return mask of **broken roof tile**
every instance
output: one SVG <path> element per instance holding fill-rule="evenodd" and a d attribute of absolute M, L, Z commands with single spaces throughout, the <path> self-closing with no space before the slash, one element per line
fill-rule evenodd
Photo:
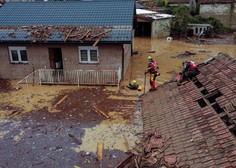
<path fill-rule="evenodd" d="M 180 165 L 188 164 L 192 167 L 236 167 L 236 124 L 236 78 L 235 74 L 236 68 L 231 68 L 235 66 L 235 60 L 226 55 L 220 53 L 212 58 L 207 64 L 199 66 L 201 73 L 197 75 L 195 80 L 191 80 L 180 86 L 179 86 L 174 82 L 166 83 L 160 86 L 157 91 L 151 94 L 147 94 L 142 97 L 143 117 L 145 117 L 144 124 L 144 129 L 146 130 L 155 127 L 168 136 L 173 136 L 168 153 L 177 154 L 183 161 Z M 148 110 L 153 108 L 149 106 L 158 107 L 158 110 Z M 151 104 L 144 103 L 151 99 L 153 100 Z"/>

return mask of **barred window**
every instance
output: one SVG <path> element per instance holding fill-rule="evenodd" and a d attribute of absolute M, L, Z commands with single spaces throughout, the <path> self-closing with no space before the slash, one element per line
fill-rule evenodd
<path fill-rule="evenodd" d="M 9 47 L 10 59 L 11 63 L 28 63 L 28 59 L 27 54 L 26 47 Z"/>
<path fill-rule="evenodd" d="M 79 47 L 79 62 L 82 63 L 97 63 L 99 62 L 98 55 L 98 48 L 96 47 L 80 46 L 82 47 Z"/>

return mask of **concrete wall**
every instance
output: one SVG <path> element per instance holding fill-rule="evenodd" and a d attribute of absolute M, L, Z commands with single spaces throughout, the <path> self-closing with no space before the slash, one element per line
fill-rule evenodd
<path fill-rule="evenodd" d="M 130 47 L 133 47 L 129 44 L 125 44 L 123 45 L 124 51 L 124 74 L 125 74 L 129 75 L 127 74 L 131 72 L 128 72 L 127 71 L 128 67 L 130 63 L 131 59 L 132 48 Z"/>
<path fill-rule="evenodd" d="M 116 69 L 122 66 L 122 44 L 98 44 L 99 58 L 99 64 L 80 64 L 79 61 L 78 49 L 78 45 L 74 44 L 67 45 L 55 44 L 56 45 L 48 44 L 49 45 L 41 44 L 22 44 L 6 45 L 0 44 L 0 78 L 13 79 L 21 79 L 33 72 L 33 66 L 35 70 L 38 69 L 45 68 L 50 69 L 50 64 L 49 57 L 48 48 L 61 48 L 62 53 L 63 67 L 64 70 L 81 69 Z M 27 48 L 28 64 L 18 64 L 10 63 L 10 59 L 8 47 L 10 46 L 23 46 Z M 128 65 L 131 54 L 131 44 L 129 45 L 124 45 L 124 49 L 125 57 L 124 61 L 125 65 L 124 70 L 126 70 Z"/>
<path fill-rule="evenodd" d="M 204 17 L 212 17 L 217 19 L 221 21 L 223 24 L 228 26 L 232 28 L 236 28 L 236 3 L 232 4 L 228 3 L 229 4 L 201 4 L 200 7 L 200 15 Z"/>
<path fill-rule="evenodd" d="M 171 19 L 169 18 L 166 19 L 156 20 L 155 19 L 152 23 L 152 27 L 151 38 L 158 38 L 167 37 L 171 34 L 170 33 L 167 29 L 167 26 L 170 26 L 170 23 Z"/>

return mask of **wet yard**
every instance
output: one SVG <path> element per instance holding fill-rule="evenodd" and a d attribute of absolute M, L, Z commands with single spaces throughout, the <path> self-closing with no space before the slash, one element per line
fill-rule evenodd
<path fill-rule="evenodd" d="M 70 168 L 76 166 L 89 168 L 100 167 L 115 167 L 122 160 L 126 157 L 126 153 L 136 140 L 135 134 L 140 132 L 142 127 L 141 123 L 140 108 L 138 105 L 137 97 L 123 96 L 116 94 L 115 96 L 114 88 L 97 87 L 91 88 L 79 88 L 76 86 L 37 86 L 23 85 L 21 89 L 17 90 L 12 88 L 10 92 L 3 90 L 1 93 L 1 106 L 0 110 L 1 114 L 0 127 L 0 167 L 11 167 L 55 167 Z M 97 158 L 97 148 L 99 141 L 104 143 L 102 159 L 100 162 Z M 96 110 L 104 112 L 104 115 Z"/>
<path fill-rule="evenodd" d="M 93 87 L 34 85 L 16 85 L 16 81 L 4 81 L 0 79 L 0 168 L 6 168 L 47 167 L 51 168 L 55 167 L 60 168 L 95 168 L 99 167 L 106 168 L 113 168 L 128 156 L 126 152 L 134 146 L 137 139 L 136 134 L 142 132 L 142 127 L 141 108 L 139 103 L 139 96 L 144 92 L 133 91 L 129 90 L 125 87 L 130 81 L 122 81 L 120 90 L 115 87 Z M 169 42 L 165 39 L 152 40 L 148 38 L 134 38 L 134 50 L 138 53 L 132 57 L 131 62 L 132 66 L 131 70 L 130 79 L 136 79 L 140 85 L 144 86 L 144 72 L 148 63 L 147 56 L 152 55 L 159 65 L 161 75 L 157 79 L 157 86 L 173 78 L 181 69 L 181 62 L 184 60 L 192 60 L 199 63 L 221 52 L 228 54 L 232 57 L 236 58 L 236 46 L 234 43 L 226 44 L 192 44 L 174 40 Z M 97 150 L 99 142 L 103 142 L 103 154 L 99 161 Z M 187 51 L 195 54 L 188 56 L 183 55 Z M 145 88 L 149 88 L 148 81 Z"/>

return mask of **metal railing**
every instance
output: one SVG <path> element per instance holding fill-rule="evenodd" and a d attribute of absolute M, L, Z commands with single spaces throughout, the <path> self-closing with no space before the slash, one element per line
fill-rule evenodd
<path fill-rule="evenodd" d="M 51 69 L 39 69 L 30 74 L 16 84 L 68 84 L 85 85 L 117 85 L 119 88 L 119 84 L 121 79 L 121 70 L 119 67 L 118 70 L 73 70 L 71 71 L 67 70 L 67 71 Z"/>

